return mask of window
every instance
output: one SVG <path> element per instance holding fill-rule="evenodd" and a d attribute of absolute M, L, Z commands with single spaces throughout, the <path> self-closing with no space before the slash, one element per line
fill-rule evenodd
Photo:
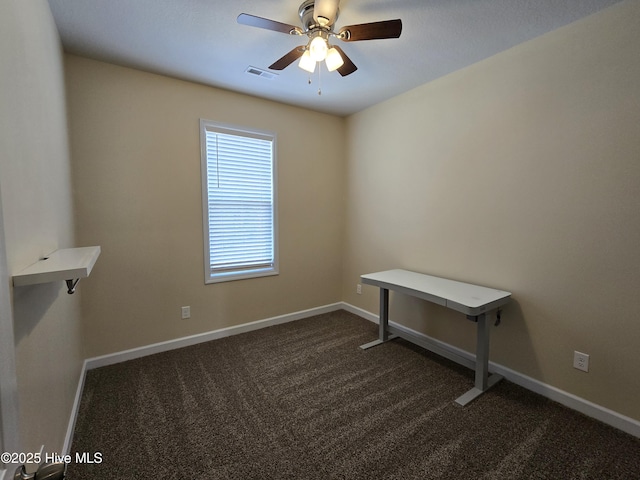
<path fill-rule="evenodd" d="M 277 237 L 277 211 L 275 197 L 276 176 L 275 149 L 275 135 L 268 132 L 255 131 L 222 125 L 205 120 L 200 120 L 201 143 L 205 273 L 205 283 L 218 282 L 278 274 Z"/>

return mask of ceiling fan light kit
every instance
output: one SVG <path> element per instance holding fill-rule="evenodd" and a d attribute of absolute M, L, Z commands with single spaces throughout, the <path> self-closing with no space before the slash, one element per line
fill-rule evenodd
<path fill-rule="evenodd" d="M 402 23 L 399 19 L 347 26 L 340 29 L 338 33 L 334 33 L 334 25 L 339 15 L 339 0 L 305 0 L 299 7 L 299 15 L 303 28 L 243 13 L 238 16 L 237 21 L 241 24 L 270 30 L 291 35 L 307 35 L 309 41 L 306 45 L 298 46 L 273 63 L 269 68 L 273 70 L 282 70 L 298 59 L 300 68 L 310 73 L 315 72 L 316 64 L 325 61 L 328 71 L 337 71 L 344 77 L 354 72 L 358 69 L 341 48 L 329 43 L 329 38 L 333 37 L 346 42 L 378 39 L 399 38 L 402 31 Z"/>

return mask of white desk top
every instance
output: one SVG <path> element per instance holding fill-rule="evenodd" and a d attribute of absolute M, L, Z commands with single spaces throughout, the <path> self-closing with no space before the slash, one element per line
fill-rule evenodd
<path fill-rule="evenodd" d="M 509 302 L 511 293 L 486 287 L 465 283 L 404 270 L 397 269 L 362 275 L 361 278 L 363 283 L 412 295 L 452 309 L 468 315 L 475 316 L 494 309 Z"/>

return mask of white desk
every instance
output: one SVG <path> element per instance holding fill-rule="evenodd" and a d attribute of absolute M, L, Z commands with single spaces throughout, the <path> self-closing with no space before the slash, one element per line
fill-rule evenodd
<path fill-rule="evenodd" d="M 389 298 L 389 290 L 417 297 L 462 313 L 477 324 L 477 339 L 475 369 L 475 387 L 455 400 L 461 405 L 466 405 L 501 380 L 502 376 L 497 374 L 489 375 L 488 367 L 489 357 L 489 343 L 491 319 L 494 315 L 499 319 L 499 308 L 509 302 L 512 293 L 494 289 L 398 269 L 374 273 L 361 276 L 362 283 L 380 287 L 379 339 L 361 346 L 362 349 L 367 349 L 399 337 L 433 350 L 427 345 L 407 335 L 401 330 L 390 327 L 388 322 Z"/>

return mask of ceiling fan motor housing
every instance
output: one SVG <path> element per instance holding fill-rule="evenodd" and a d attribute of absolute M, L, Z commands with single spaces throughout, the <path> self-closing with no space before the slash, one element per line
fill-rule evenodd
<path fill-rule="evenodd" d="M 303 27 L 306 31 L 312 30 L 315 28 L 324 27 L 317 24 L 314 18 L 314 12 L 315 0 L 306 0 L 299 6 L 299 16 L 301 20 Z M 339 15 L 339 10 L 338 10 L 331 24 L 335 23 Z M 329 18 L 328 21 L 332 21 Z"/>

